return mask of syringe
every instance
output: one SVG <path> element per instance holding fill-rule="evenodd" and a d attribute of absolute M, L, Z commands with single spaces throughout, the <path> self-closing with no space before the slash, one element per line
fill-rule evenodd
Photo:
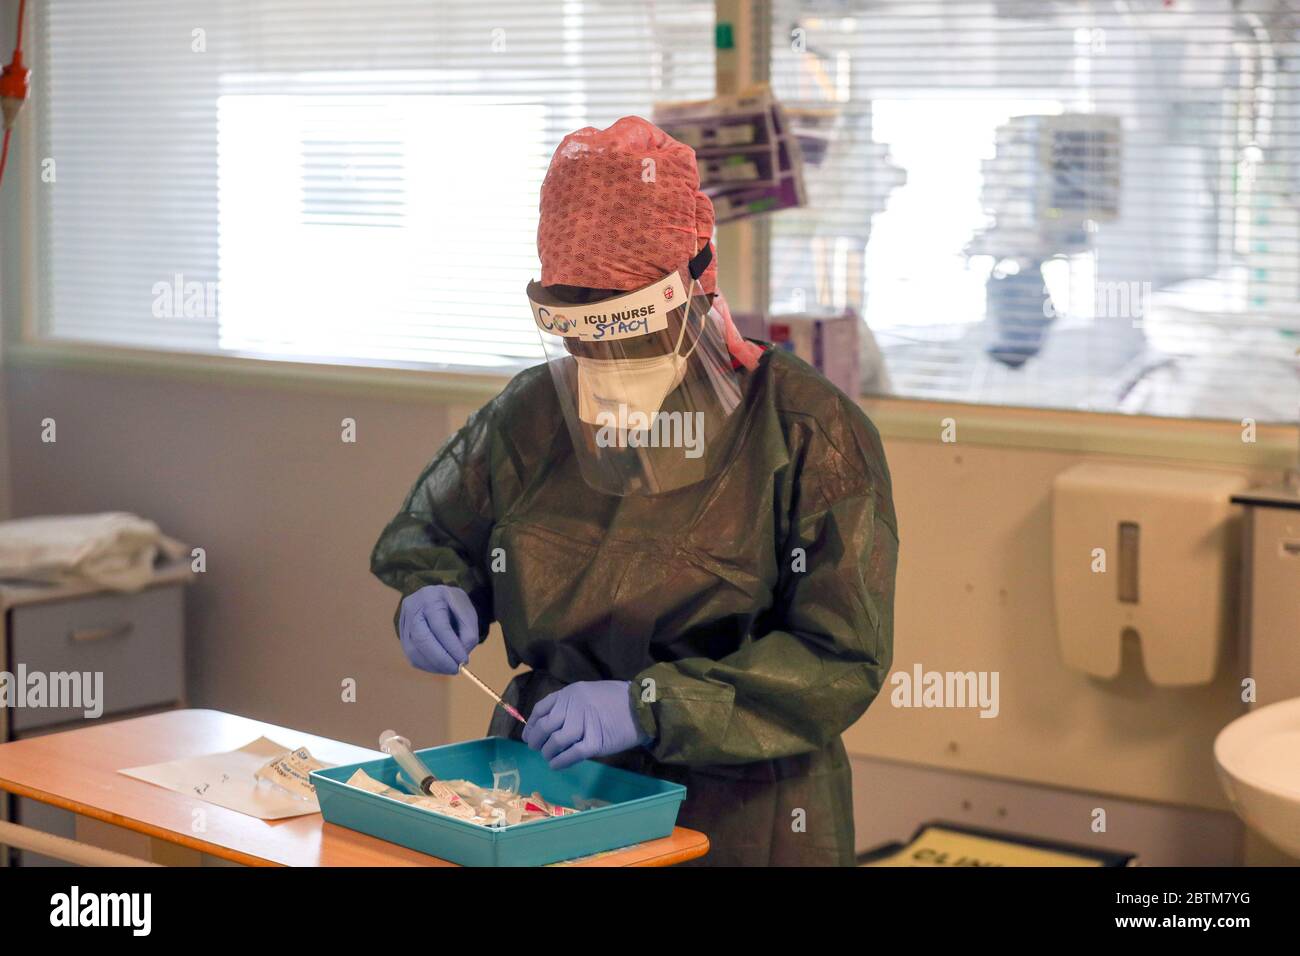
<path fill-rule="evenodd" d="M 411 749 L 410 741 L 391 730 L 386 730 L 380 735 L 379 746 L 382 751 L 393 757 L 412 783 L 422 792 L 428 795 L 456 801 L 456 795 L 429 770 Z"/>
<path fill-rule="evenodd" d="M 509 714 L 522 724 L 527 726 L 527 721 L 517 709 L 505 701 L 494 691 L 473 674 L 466 666 L 462 665 L 459 672 L 466 676 L 477 686 Z"/>

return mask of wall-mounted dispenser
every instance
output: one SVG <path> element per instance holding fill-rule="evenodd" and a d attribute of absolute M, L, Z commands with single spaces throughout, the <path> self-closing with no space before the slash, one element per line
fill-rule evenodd
<path fill-rule="evenodd" d="M 1235 626 L 1236 573 L 1239 563 L 1233 494 L 1248 485 L 1246 476 L 1213 471 L 1087 462 L 1062 471 L 1054 480 L 1052 507 L 1053 565 L 1056 628 L 1066 664 L 1101 679 L 1120 675 L 1122 638 L 1130 631 L 1137 635 L 1147 676 L 1155 686 L 1202 685 L 1212 681 L 1223 645 Z"/>

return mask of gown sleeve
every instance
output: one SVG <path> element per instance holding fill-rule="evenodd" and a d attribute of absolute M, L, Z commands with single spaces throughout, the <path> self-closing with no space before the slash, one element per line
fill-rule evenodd
<path fill-rule="evenodd" d="M 370 566 L 373 574 L 404 597 L 424 587 L 439 584 L 461 588 L 469 595 L 477 612 L 481 638 L 486 636 L 492 617 L 492 594 L 486 554 L 493 523 L 491 505 L 490 467 L 493 409 L 490 404 L 473 414 L 467 423 L 445 443 L 419 477 L 396 516 L 385 527 L 373 549 Z"/>
<path fill-rule="evenodd" d="M 823 748 L 862 716 L 881 688 L 891 663 L 894 588 L 898 538 L 888 467 L 877 431 L 860 409 L 843 398 L 835 415 L 804 418 L 793 425 L 787 480 L 793 482 L 787 540 L 776 543 L 782 568 L 770 618 L 774 627 L 718 660 L 699 657 L 655 664 L 638 675 L 629 688 L 638 723 L 653 740 L 647 747 L 658 761 L 673 764 L 738 764 L 802 754 Z"/>

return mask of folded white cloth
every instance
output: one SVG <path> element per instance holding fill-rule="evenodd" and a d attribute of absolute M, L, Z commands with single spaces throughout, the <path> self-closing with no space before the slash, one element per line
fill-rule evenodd
<path fill-rule="evenodd" d="M 151 581 L 155 562 L 161 557 L 176 561 L 186 552 L 183 544 L 163 535 L 155 523 L 130 513 L 108 512 L 88 515 L 45 516 L 0 522 L 0 579 L 57 584 L 87 582 L 110 590 L 133 591 L 141 589 Z"/>

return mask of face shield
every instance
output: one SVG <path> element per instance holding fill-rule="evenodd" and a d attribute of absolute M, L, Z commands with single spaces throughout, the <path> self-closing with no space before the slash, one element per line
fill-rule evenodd
<path fill-rule="evenodd" d="M 596 490 L 615 495 L 665 493 L 705 479 L 721 460 L 726 426 L 740 400 L 740 383 L 726 346 L 720 323 L 697 282 L 713 257 L 708 243 L 693 260 L 656 281 L 631 292 L 607 293 L 529 283 L 528 295 L 548 365 L 584 479 Z"/>

